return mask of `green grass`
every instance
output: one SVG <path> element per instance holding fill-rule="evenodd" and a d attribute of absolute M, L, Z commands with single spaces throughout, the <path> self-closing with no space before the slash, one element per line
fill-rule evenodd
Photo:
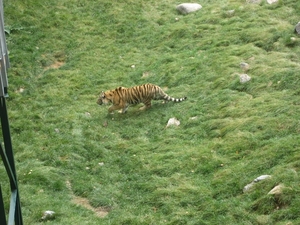
<path fill-rule="evenodd" d="M 249 4 L 241 0 L 230 1 L 224 0 L 213 1 L 205 0 L 200 3 L 203 7 L 200 11 L 184 16 L 177 13 L 174 7 L 181 2 L 171 0 L 157 1 L 90 1 L 68 0 L 40 2 L 36 0 L 20 1 L 5 1 L 4 7 L 7 41 L 11 66 L 9 70 L 9 96 L 7 103 L 20 190 L 24 224 L 41 224 L 40 218 L 45 210 L 54 210 L 57 216 L 49 224 L 205 224 L 299 224 L 300 193 L 299 184 L 300 154 L 299 73 L 300 38 L 292 31 L 299 20 L 300 1 L 292 0 L 280 1 L 271 6 L 264 1 L 260 4 Z M 150 82 L 167 89 L 167 93 L 175 97 L 187 96 L 188 100 L 178 104 L 154 102 L 152 108 L 146 111 L 139 111 L 137 107 L 130 107 L 126 114 L 107 115 L 107 107 L 95 104 L 100 91 L 122 86 L 128 87 Z M 257 183 L 252 191 L 243 194 L 243 187 L 262 174 L 272 174 L 272 179 Z M 83 204 L 79 205 L 74 203 L 75 196 L 87 199 L 92 207 L 108 212 L 102 219 Z M 241 85 L 238 75 L 244 72 L 238 67 L 241 62 L 248 62 L 251 69 L 247 72 L 252 78 L 250 82 Z M 7 179 L 2 165 L 0 173 L 2 187 L 7 207 L 9 202 Z M 282 196 L 266 195 L 277 184 L 285 184 Z M 180 120 L 180 126 L 166 128 L 167 120 L 173 116 Z M 228 14 L 228 10 L 235 10 L 233 15 Z"/>

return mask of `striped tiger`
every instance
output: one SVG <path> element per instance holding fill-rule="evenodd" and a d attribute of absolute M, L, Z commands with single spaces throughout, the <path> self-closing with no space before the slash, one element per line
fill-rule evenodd
<path fill-rule="evenodd" d="M 108 110 L 110 114 L 115 110 L 120 110 L 121 113 L 125 113 L 130 105 L 135 105 L 143 102 L 144 106 L 140 108 L 141 110 L 146 109 L 151 107 L 151 100 L 162 100 L 167 101 L 180 102 L 184 101 L 188 97 L 178 98 L 174 98 L 167 95 L 159 86 L 149 83 L 138 86 L 130 87 L 132 88 L 119 87 L 113 90 L 109 90 L 101 93 L 97 101 L 99 105 L 112 103 L 113 104 Z"/>

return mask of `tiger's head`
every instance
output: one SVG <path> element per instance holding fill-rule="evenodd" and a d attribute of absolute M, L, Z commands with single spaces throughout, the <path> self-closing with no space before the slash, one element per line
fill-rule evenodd
<path fill-rule="evenodd" d="M 101 105 L 103 104 L 107 104 L 111 103 L 114 104 L 114 103 L 119 101 L 120 99 L 120 95 L 118 94 L 126 89 L 127 88 L 121 87 L 119 87 L 114 90 L 108 90 L 104 92 L 103 91 L 101 92 L 97 101 L 97 104 Z"/>
<path fill-rule="evenodd" d="M 101 105 L 103 104 L 107 104 L 112 102 L 112 94 L 107 93 L 107 91 L 105 92 L 102 91 L 99 96 L 98 101 L 97 99 L 97 104 Z"/>

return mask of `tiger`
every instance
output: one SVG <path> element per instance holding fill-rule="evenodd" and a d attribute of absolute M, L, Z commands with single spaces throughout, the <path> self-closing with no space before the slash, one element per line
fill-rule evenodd
<path fill-rule="evenodd" d="M 177 102 L 181 102 L 187 99 L 187 97 L 178 98 L 174 98 L 167 95 L 159 86 L 152 84 L 148 83 L 145 84 L 128 88 L 123 87 L 119 87 L 113 90 L 109 90 L 104 92 L 101 92 L 97 101 L 97 104 L 101 105 L 104 104 L 108 104 L 112 103 L 113 104 L 108 110 L 109 113 L 113 113 L 113 111 L 117 110 L 121 113 L 125 113 L 130 105 L 135 105 L 141 103 L 145 105 L 139 109 L 142 110 L 147 109 L 151 107 L 151 100 L 160 100 Z"/>

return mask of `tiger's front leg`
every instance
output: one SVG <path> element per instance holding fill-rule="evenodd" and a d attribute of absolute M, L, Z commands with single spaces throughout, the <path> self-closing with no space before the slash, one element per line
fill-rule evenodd
<path fill-rule="evenodd" d="M 129 104 L 124 105 L 126 106 L 121 110 L 121 113 L 126 113 L 129 106 Z"/>
<path fill-rule="evenodd" d="M 113 114 L 113 111 L 122 109 L 123 112 L 124 107 L 123 107 L 120 105 L 114 105 L 112 106 L 108 109 L 109 113 Z"/>
<path fill-rule="evenodd" d="M 128 108 L 128 104 L 126 104 L 122 102 L 120 104 L 111 106 L 109 109 L 109 112 L 112 113 L 113 113 L 114 110 L 120 110 L 117 112 L 121 113 L 125 113 L 126 112 Z"/>

